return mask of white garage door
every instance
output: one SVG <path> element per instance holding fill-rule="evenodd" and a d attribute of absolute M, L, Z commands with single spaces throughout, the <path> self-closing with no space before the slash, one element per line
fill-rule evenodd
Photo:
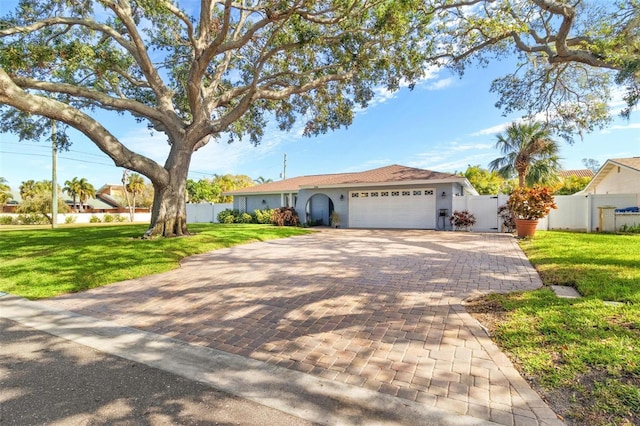
<path fill-rule="evenodd" d="M 436 206 L 435 189 L 426 189 L 396 190 L 354 191 L 349 193 L 349 227 L 356 228 L 406 228 L 429 229 L 435 228 L 436 212 Z"/>

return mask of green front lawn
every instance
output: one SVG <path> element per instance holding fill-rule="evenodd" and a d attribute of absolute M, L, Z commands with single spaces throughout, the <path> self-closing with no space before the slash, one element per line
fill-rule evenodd
<path fill-rule="evenodd" d="M 575 286 L 585 297 L 581 299 L 560 299 L 548 288 L 530 292 L 489 296 L 489 303 L 507 311 L 493 330 L 493 338 L 509 355 L 525 376 L 534 382 L 557 412 L 566 416 L 576 424 L 602 425 L 609 424 L 640 424 L 640 235 L 585 234 L 562 232 L 538 232 L 532 240 L 521 241 L 521 246 L 540 274 L 545 285 L 557 284 Z M 624 302 L 612 306 L 604 301 Z"/>
<path fill-rule="evenodd" d="M 261 225 L 191 224 L 188 230 L 196 234 L 189 237 L 165 239 L 140 239 L 147 227 L 142 225 L 86 226 L 61 227 L 57 229 L 0 230 L 0 290 L 32 299 L 48 298 L 65 293 L 81 291 L 119 281 L 167 271 L 178 267 L 178 262 L 185 257 L 239 244 L 304 234 L 310 231 L 298 228 Z"/>

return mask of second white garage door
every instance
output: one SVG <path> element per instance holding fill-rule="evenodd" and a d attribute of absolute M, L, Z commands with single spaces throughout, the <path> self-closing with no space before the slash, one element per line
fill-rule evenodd
<path fill-rule="evenodd" d="M 436 220 L 436 208 L 435 189 L 426 189 L 396 190 L 354 191 L 349 193 L 349 228 L 398 228 L 431 229 L 435 228 Z"/>

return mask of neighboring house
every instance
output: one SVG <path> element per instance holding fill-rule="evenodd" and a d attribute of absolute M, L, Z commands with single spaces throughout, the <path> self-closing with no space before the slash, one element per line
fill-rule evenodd
<path fill-rule="evenodd" d="M 452 174 L 394 165 L 361 172 L 306 176 L 297 177 L 236 190 L 225 193 L 234 197 L 234 208 L 247 212 L 268 208 L 285 207 L 294 207 L 303 223 L 313 222 L 317 224 L 329 225 L 332 213 L 338 213 L 340 227 L 357 228 L 398 228 L 435 229 L 442 220 L 437 220 L 441 215 L 448 218 L 452 211 L 452 197 L 466 195 L 479 195 L 465 177 Z"/>
<path fill-rule="evenodd" d="M 592 170 L 588 169 L 578 169 L 574 170 L 562 170 L 557 173 L 559 178 L 564 179 L 572 177 L 572 176 L 578 178 L 593 178 L 594 174 Z"/>
<path fill-rule="evenodd" d="M 108 213 L 112 214 L 121 213 L 129 213 L 129 209 L 118 200 L 124 200 L 124 193 L 121 185 L 105 185 L 96 191 L 96 197 L 87 199 L 81 207 L 78 198 L 75 203 L 69 198 L 67 194 L 64 194 L 65 202 L 73 212 L 79 211 L 86 213 Z M 15 213 L 18 206 L 22 200 L 18 191 L 12 192 L 13 198 L 7 205 L 2 207 L 2 212 L 7 213 Z M 149 208 L 137 207 L 135 210 L 136 213 L 145 213 L 149 212 Z"/>
<path fill-rule="evenodd" d="M 630 157 L 632 158 L 608 159 L 598 171 L 588 185 L 581 193 L 584 194 L 640 194 L 640 157 Z"/>

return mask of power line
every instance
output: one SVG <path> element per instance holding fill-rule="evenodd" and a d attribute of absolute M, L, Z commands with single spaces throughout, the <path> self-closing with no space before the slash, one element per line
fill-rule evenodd
<path fill-rule="evenodd" d="M 42 144 L 35 144 L 20 142 L 2 142 L 2 144 L 12 145 L 19 146 L 23 146 L 34 147 L 44 149 L 49 149 L 49 147 L 41 145 Z M 103 154 L 98 154 L 81 151 L 76 150 L 72 149 L 67 149 L 69 150 L 65 150 L 65 152 L 73 152 L 85 155 L 93 156 L 101 158 L 103 158 L 106 156 Z"/>
<path fill-rule="evenodd" d="M 58 159 L 62 159 L 72 161 L 89 164 L 94 164 L 118 168 L 120 168 L 114 164 L 110 164 L 92 161 L 73 158 L 61 156 L 58 156 Z M 29 153 L 9 151 L 0 150 L 0 154 L 9 154 L 26 156 L 37 157 L 41 157 L 50 158 L 51 154 L 45 154 Z M 212 176 L 216 173 L 212 172 L 192 171 L 190 169 L 189 174 L 195 174 L 207 176 Z M 100 157 L 99 155 L 86 153 L 89 155 L 94 155 Z"/>
<path fill-rule="evenodd" d="M 111 164 L 103 163 L 92 161 L 78 159 L 67 157 L 58 157 L 59 159 L 63 159 L 67 160 L 90 164 L 94 164 L 106 166 L 110 166 L 118 168 L 115 164 Z M 50 158 L 50 154 L 43 154 L 27 153 L 8 151 L 0 151 L 0 153 L 5 154 L 10 154 L 28 156 L 43 157 Z"/>

